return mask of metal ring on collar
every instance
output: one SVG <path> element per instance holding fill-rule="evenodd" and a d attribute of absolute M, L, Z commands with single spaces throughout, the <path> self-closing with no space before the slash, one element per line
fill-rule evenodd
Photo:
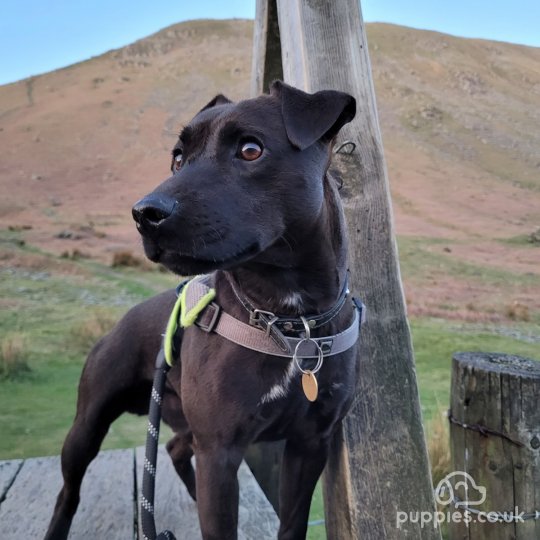
<path fill-rule="evenodd" d="M 322 366 L 324 357 L 324 354 L 318 342 L 308 337 L 307 337 L 300 340 L 297 344 L 294 351 L 292 358 L 300 372 L 305 374 L 309 372 L 314 374 L 318 372 Z M 306 370 L 302 368 L 299 362 L 299 359 L 308 358 L 312 357 L 299 357 L 297 353 L 300 345 L 305 342 L 310 342 L 314 343 L 317 349 L 318 353 L 318 358 L 317 363 L 312 370 Z"/>

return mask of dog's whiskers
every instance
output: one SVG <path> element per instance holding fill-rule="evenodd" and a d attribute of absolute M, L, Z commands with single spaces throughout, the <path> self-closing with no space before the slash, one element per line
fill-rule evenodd
<path fill-rule="evenodd" d="M 287 239 L 285 235 L 286 234 L 284 234 L 280 236 L 280 240 L 281 238 L 289 248 L 291 253 L 295 252 L 294 251 L 293 248 L 291 244 Z"/>
<path fill-rule="evenodd" d="M 216 234 L 218 238 L 216 239 L 222 240 L 224 239 L 222 233 L 216 228 L 212 226 L 209 227 L 216 233 Z"/>

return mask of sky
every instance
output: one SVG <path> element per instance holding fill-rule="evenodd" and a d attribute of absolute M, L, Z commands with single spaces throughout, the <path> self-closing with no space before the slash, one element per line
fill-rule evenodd
<path fill-rule="evenodd" d="M 200 18 L 255 18 L 255 0 L 156 0 L 150 1 L 124 0 L 0 0 L 0 85 L 69 65 L 125 45 L 178 22 Z M 367 22 L 386 22 L 438 31 L 466 37 L 474 37 L 504 41 L 540 47 L 540 0 L 426 0 L 361 0 L 363 16 Z M 338 6 L 340 0 L 334 0 Z"/>

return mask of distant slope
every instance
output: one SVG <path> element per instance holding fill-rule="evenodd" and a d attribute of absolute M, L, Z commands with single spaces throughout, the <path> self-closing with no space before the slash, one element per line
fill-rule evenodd
<path fill-rule="evenodd" d="M 435 203 L 441 212 L 450 201 L 472 207 L 470 212 L 455 206 L 449 215 L 453 226 L 463 226 L 466 232 L 478 218 L 478 212 L 482 213 L 483 226 L 501 237 L 515 230 L 516 222 L 533 218 L 534 206 L 522 203 L 533 193 L 534 202 L 540 189 L 540 49 L 488 41 L 464 39 L 427 31 L 421 31 L 390 25 L 372 25 L 368 31 L 381 118 L 394 186 L 399 189 L 397 180 L 413 169 L 440 181 L 439 191 L 428 195 L 432 211 Z M 411 196 L 409 211 L 429 212 L 420 201 L 413 201 Z M 406 161 L 393 159 L 393 154 L 402 152 L 401 159 L 409 155 L 417 165 L 411 168 Z M 452 191 L 458 191 L 458 200 L 452 199 Z M 431 211 L 431 217 L 436 218 L 440 213 Z M 536 220 L 540 217 L 536 205 Z"/>
<path fill-rule="evenodd" d="M 540 250 L 521 241 L 540 224 L 540 49 L 488 41 L 466 39 L 385 24 L 370 24 L 367 29 L 398 232 L 403 238 L 402 260 L 411 310 L 420 313 L 462 309 L 469 299 L 477 310 L 503 312 L 508 302 L 526 302 L 533 311 L 540 309 L 538 288 L 523 282 L 506 290 L 505 298 L 493 299 L 494 284 L 484 286 L 485 280 L 469 281 L 455 264 L 465 264 L 474 277 L 474 269 L 489 267 L 505 282 L 516 276 L 536 275 L 540 266 Z M 55 72 L 0 87 L 0 142 L 3 151 L 0 163 L 0 226 L 32 226 L 24 235 L 28 242 L 59 253 L 75 248 L 101 258 L 109 258 L 112 251 L 123 249 L 139 250 L 137 235 L 130 218 L 130 205 L 168 175 L 168 153 L 182 124 L 219 91 L 236 100 L 248 96 L 251 65 L 252 21 L 196 21 L 174 25 L 129 46 Z"/>
<path fill-rule="evenodd" d="M 107 228 L 107 241 L 93 242 L 90 237 L 84 249 L 100 249 L 105 245 L 135 244 L 136 236 L 130 222 L 131 204 L 167 175 L 170 149 L 182 124 L 217 93 L 224 91 L 235 99 L 245 96 L 250 70 L 252 23 L 247 21 L 197 21 L 174 26 L 126 47 L 76 65 L 24 81 L 0 87 L 0 138 L 4 152 L 0 167 L 0 184 L 4 195 L 0 204 L 0 219 L 3 224 L 23 223 L 38 224 L 30 234 L 34 242 L 60 249 L 63 243 L 55 241 L 54 234 L 74 225 L 86 225 L 90 222 Z"/>

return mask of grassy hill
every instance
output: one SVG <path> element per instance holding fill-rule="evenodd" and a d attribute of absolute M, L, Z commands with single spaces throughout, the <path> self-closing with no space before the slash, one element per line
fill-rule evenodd
<path fill-rule="evenodd" d="M 455 319 L 498 321 L 513 318 L 516 305 L 524 318 L 536 319 L 540 310 L 540 249 L 527 241 L 540 224 L 540 49 L 503 43 L 467 39 L 385 24 L 370 24 L 367 29 L 401 251 L 410 314 L 442 316 Z M 54 72 L 0 87 L 0 143 L 4 149 L 0 167 L 0 227 L 26 228 L 25 241 L 57 254 L 74 250 L 108 262 L 116 251 L 127 249 L 141 255 L 139 241 L 130 216 L 130 205 L 168 174 L 168 153 L 182 124 L 219 91 L 236 100 L 248 96 L 251 61 L 252 21 L 200 21 L 177 24 L 131 45 Z"/>

